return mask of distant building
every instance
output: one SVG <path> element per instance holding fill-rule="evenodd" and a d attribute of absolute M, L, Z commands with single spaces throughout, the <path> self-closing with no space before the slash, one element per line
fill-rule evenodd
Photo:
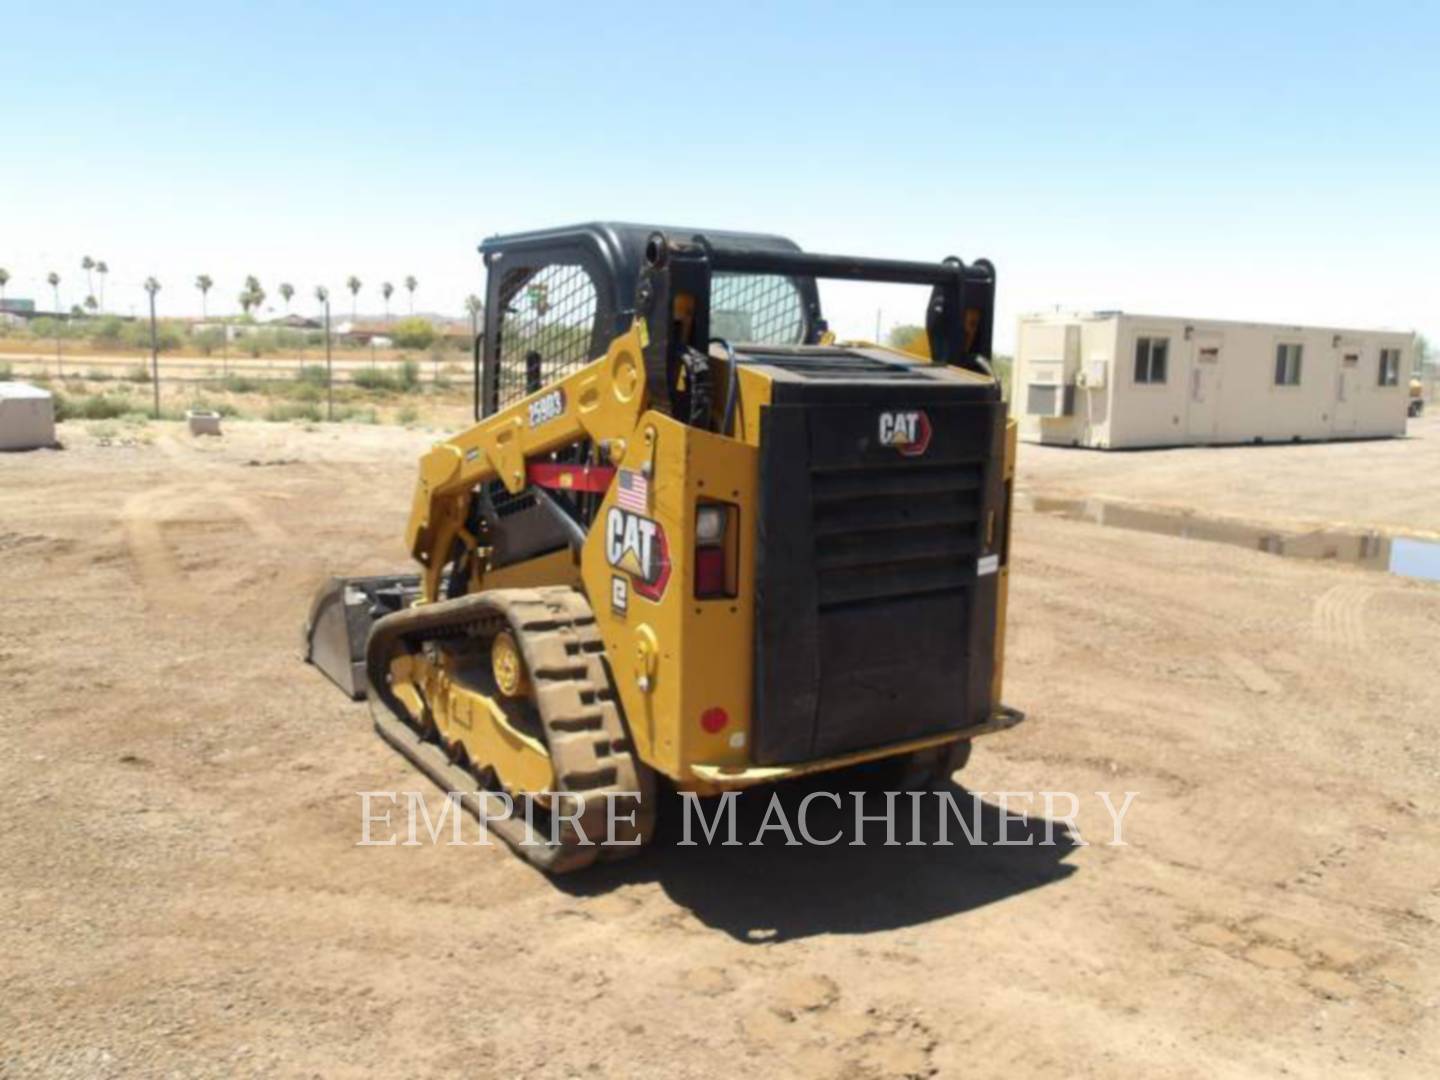
<path fill-rule="evenodd" d="M 316 319 L 294 314 L 288 314 L 282 317 L 271 320 L 268 325 L 279 329 L 312 330 L 323 329 L 323 323 Z"/>
<path fill-rule="evenodd" d="M 6 298 L 0 301 L 0 312 L 21 315 L 27 315 L 34 314 L 36 310 L 35 302 L 31 299 L 21 298 Z"/>
<path fill-rule="evenodd" d="M 471 343 L 475 336 L 468 321 L 462 322 L 447 322 L 436 327 L 438 335 L 446 341 Z M 483 318 L 480 325 L 483 327 Z"/>
<path fill-rule="evenodd" d="M 1021 316 L 1018 329 L 1013 394 L 1021 438 L 1032 442 L 1106 448 L 1384 437 L 1404 434 L 1415 341 L 1412 333 L 1295 326 L 1138 315 L 1119 312 L 1055 313 Z"/>
<path fill-rule="evenodd" d="M 373 344 L 377 347 L 390 347 L 391 342 L 390 335 L 393 330 L 393 324 L 382 321 L 362 320 L 345 320 L 333 327 L 338 336 L 356 344 L 364 345 Z"/>

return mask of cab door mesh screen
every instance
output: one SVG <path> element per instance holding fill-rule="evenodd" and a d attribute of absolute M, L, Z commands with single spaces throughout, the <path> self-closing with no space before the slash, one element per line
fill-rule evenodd
<path fill-rule="evenodd" d="M 586 268 L 573 264 L 553 264 L 533 271 L 509 297 L 502 314 L 498 355 L 497 404 L 501 409 L 525 396 L 568 375 L 589 362 L 597 314 L 597 290 Z"/>

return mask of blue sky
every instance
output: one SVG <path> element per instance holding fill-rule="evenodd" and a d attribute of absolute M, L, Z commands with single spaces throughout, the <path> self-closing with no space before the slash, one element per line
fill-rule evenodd
<path fill-rule="evenodd" d="M 330 3 L 224 5 L 23 3 L 6 9 L 0 61 L 0 264 L 12 273 L 9 296 L 32 294 L 51 268 L 61 272 L 64 304 L 83 300 L 83 254 L 110 262 L 109 307 L 141 306 L 138 284 L 152 272 L 163 282 L 162 312 L 197 312 L 196 273 L 210 273 L 227 304 L 251 272 L 269 289 L 288 279 L 308 298 L 317 282 L 339 294 L 351 272 L 367 283 L 360 307 L 379 310 L 378 282 L 418 276 L 418 307 L 458 312 L 464 294 L 482 289 L 476 242 L 494 232 L 600 217 L 782 231 L 811 249 L 920 258 L 989 256 L 1000 267 L 1000 343 L 1011 341 L 1015 313 L 1058 305 L 1345 325 L 1416 327 L 1440 343 L 1440 6 L 1433 4 L 645 4 L 428 4 L 374 9 Z M 848 333 L 871 333 L 879 306 L 887 324 L 915 319 L 902 292 L 851 287 L 830 299 L 832 318 Z"/>

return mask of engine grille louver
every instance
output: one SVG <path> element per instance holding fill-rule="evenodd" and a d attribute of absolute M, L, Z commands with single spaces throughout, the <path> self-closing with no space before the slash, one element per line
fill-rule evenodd
<path fill-rule="evenodd" d="M 844 605 L 897 599 L 963 588 L 973 577 L 974 560 L 978 554 L 983 473 L 979 465 L 933 466 L 907 462 L 898 465 L 814 471 L 811 476 L 813 536 L 819 607 L 822 612 Z"/>

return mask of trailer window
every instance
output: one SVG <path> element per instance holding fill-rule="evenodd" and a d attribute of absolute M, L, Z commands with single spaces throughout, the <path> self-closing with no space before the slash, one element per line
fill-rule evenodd
<path fill-rule="evenodd" d="M 1399 385 L 1400 365 L 1400 350 L 1396 348 L 1380 349 L 1379 380 L 1379 386 L 1395 386 Z"/>
<path fill-rule="evenodd" d="M 1168 339 L 1164 338 L 1142 337 L 1137 339 L 1135 358 L 1135 383 L 1162 384 L 1167 381 Z"/>
<path fill-rule="evenodd" d="M 1301 383 L 1302 345 L 1293 343 L 1282 343 L 1277 345 L 1275 373 L 1275 385 L 1297 386 Z"/>

